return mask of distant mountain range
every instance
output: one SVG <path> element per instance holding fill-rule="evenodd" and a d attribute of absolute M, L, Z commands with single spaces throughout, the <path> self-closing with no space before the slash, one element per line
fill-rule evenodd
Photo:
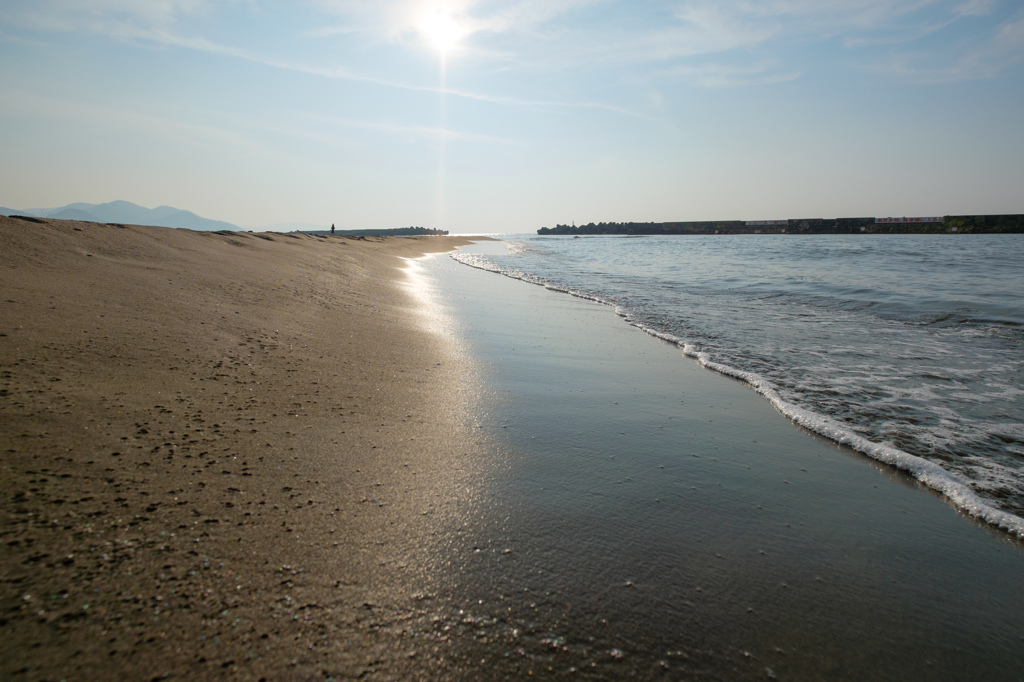
<path fill-rule="evenodd" d="M 204 218 L 189 211 L 166 206 L 148 209 L 126 201 L 115 201 L 101 204 L 75 203 L 56 208 L 42 209 L 24 209 L 18 210 L 0 207 L 0 215 L 23 215 L 47 218 L 96 222 L 158 226 L 210 231 L 221 230 L 239 231 L 241 228 L 231 223 Z"/>

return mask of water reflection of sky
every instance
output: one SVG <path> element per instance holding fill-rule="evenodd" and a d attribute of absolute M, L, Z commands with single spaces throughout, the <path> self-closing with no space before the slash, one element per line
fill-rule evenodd
<path fill-rule="evenodd" d="M 1024 282 L 1019 269 L 1024 243 L 1017 235 L 940 235 L 800 236 L 750 235 L 721 237 L 586 237 L 579 239 L 522 236 L 509 238 L 513 248 L 487 257 L 498 268 L 523 272 L 530 279 L 613 303 L 633 321 L 693 344 L 716 362 L 766 378 L 788 402 L 840 421 L 851 431 L 939 463 L 958 474 L 996 507 L 1024 514 L 1023 408 L 1018 399 L 1024 380 Z"/>

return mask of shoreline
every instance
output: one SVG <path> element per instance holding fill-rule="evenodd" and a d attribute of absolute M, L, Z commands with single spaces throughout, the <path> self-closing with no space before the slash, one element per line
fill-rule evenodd
<path fill-rule="evenodd" d="M 447 540 L 467 500 L 435 497 L 434 488 L 458 486 L 471 472 L 465 461 L 480 446 L 462 422 L 466 385 L 459 366 L 440 340 L 412 321 L 412 298 L 401 288 L 403 260 L 471 241 L 444 237 L 353 240 L 242 233 L 226 235 L 153 227 L 102 225 L 53 220 L 31 223 L 0 217 L 0 281 L 5 291 L 0 342 L 3 486 L 2 675 L 5 679 L 79 679 L 83 677 L 218 679 L 225 677 L 282 679 L 389 675 L 459 677 L 460 665 L 428 631 L 416 642 L 403 641 L 402 618 L 422 618 L 435 577 L 407 564 L 422 548 Z"/>
<path fill-rule="evenodd" d="M 469 256 L 457 260 L 464 265 L 608 307 L 629 325 L 656 339 L 679 348 L 684 356 L 693 360 L 706 369 L 739 382 L 766 400 L 784 417 L 795 425 L 840 446 L 848 447 L 859 454 L 906 474 L 945 499 L 956 509 L 1019 541 L 1024 540 L 1024 518 L 994 506 L 976 493 L 959 476 L 928 460 L 890 445 L 875 442 L 863 437 L 831 418 L 791 403 L 782 398 L 774 386 L 760 375 L 716 362 L 693 344 L 672 334 L 662 332 L 637 322 L 621 311 L 615 303 L 565 288 L 552 285 L 527 275 L 505 272 L 478 261 Z"/>
<path fill-rule="evenodd" d="M 459 593 L 478 618 L 495 620 L 493 639 L 508 651 L 520 675 L 539 668 L 602 677 L 764 679 L 765 675 L 801 679 L 963 679 L 970 676 L 1013 680 L 1021 674 L 1024 550 L 1020 540 L 956 509 L 950 502 L 909 475 L 797 426 L 745 384 L 701 366 L 676 347 L 623 322 L 604 305 L 463 265 L 460 257 L 433 259 L 441 297 L 455 309 L 486 386 L 482 426 L 503 456 L 496 461 L 475 533 L 481 557 L 461 563 L 468 580 Z M 459 254 L 503 247 L 483 242 L 461 249 Z"/>

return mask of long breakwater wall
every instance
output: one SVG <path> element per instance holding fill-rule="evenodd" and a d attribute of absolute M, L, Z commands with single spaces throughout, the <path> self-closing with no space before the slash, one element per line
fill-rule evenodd
<path fill-rule="evenodd" d="M 541 235 L 587 235 L 610 234 L 641 235 L 772 234 L 848 234 L 871 233 L 1024 233 L 1024 214 L 1002 214 L 998 215 L 882 218 L 870 217 L 844 218 L 822 218 L 740 221 L 629 222 L 589 223 L 585 225 L 557 225 L 553 228 L 543 227 L 536 231 Z"/>

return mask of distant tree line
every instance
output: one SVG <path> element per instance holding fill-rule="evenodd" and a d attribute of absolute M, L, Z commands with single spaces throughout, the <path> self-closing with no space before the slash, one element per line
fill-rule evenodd
<path fill-rule="evenodd" d="M 631 222 L 612 222 L 590 223 L 578 226 L 557 224 L 554 228 L 542 227 L 536 231 L 541 235 L 698 235 L 721 234 L 826 234 L 873 233 L 1024 233 L 1024 215 L 1017 214 L 970 216 L 944 216 L 940 222 L 914 222 L 880 223 L 873 217 L 824 219 L 820 218 L 774 221 L 782 224 L 762 225 L 752 224 L 748 221 Z"/>

